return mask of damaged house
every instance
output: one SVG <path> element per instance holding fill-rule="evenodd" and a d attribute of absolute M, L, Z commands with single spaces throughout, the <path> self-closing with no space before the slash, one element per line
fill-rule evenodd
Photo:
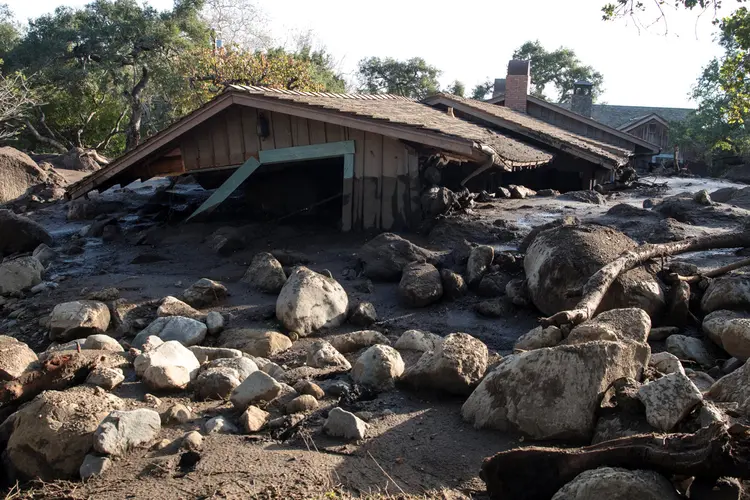
<path fill-rule="evenodd" d="M 300 92 L 234 85 L 200 108 L 150 138 L 68 189 L 69 196 L 75 199 L 97 190 L 156 177 L 192 174 L 203 187 L 216 190 L 192 216 L 212 210 L 240 188 L 254 211 L 268 218 L 281 217 L 313 207 L 329 222 L 346 230 L 415 228 L 422 218 L 420 199 L 424 189 L 436 183 L 450 188 L 493 191 L 511 183 L 526 184 L 533 188 L 555 188 L 563 191 L 592 188 L 595 184 L 611 181 L 616 170 L 632 161 L 635 150 L 572 133 L 516 110 L 439 93 L 420 102 L 399 96 Z M 438 167 L 439 179 L 424 180 L 423 174 L 430 166 Z"/>

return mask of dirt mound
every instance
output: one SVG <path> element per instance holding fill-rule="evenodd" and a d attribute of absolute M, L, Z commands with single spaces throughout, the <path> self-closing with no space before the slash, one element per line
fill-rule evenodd
<path fill-rule="evenodd" d="M 750 183 L 750 166 L 746 165 L 738 165 L 729 169 L 723 176 L 725 178 L 732 181 L 746 183 Z"/>
<path fill-rule="evenodd" d="M 750 209 L 750 187 L 741 188 L 727 187 L 715 191 L 710 194 L 711 198 L 714 202 L 724 203 L 746 209 Z"/>
<path fill-rule="evenodd" d="M 97 163 L 96 156 L 98 156 L 94 151 L 81 148 L 72 148 L 66 153 L 57 155 L 53 154 L 39 155 L 32 156 L 34 160 L 39 163 L 48 163 L 57 169 L 61 169 L 88 172 L 93 172 L 98 170 L 102 167 Z"/>
<path fill-rule="evenodd" d="M 60 176 L 53 175 L 41 168 L 25 153 L 10 147 L 1 147 L 0 152 L 0 204 L 12 202 L 28 194 L 31 189 L 38 186 L 57 185 L 61 182 Z"/>

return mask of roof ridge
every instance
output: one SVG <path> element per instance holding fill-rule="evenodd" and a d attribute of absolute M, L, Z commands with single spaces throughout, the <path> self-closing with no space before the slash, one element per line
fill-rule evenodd
<path fill-rule="evenodd" d="M 281 89 L 271 87 L 230 84 L 227 89 L 239 90 L 245 92 L 266 94 L 264 93 L 318 97 L 324 97 L 334 99 L 365 100 L 400 100 L 413 102 L 417 102 L 418 99 L 408 97 L 394 94 L 380 93 L 342 93 L 320 92 Z"/>

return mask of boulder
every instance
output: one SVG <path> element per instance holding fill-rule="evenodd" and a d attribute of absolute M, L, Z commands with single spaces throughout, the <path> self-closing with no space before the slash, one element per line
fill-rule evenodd
<path fill-rule="evenodd" d="M 140 348 L 148 337 L 154 336 L 159 338 L 163 341 L 176 341 L 187 347 L 198 345 L 206 338 L 207 328 L 205 324 L 199 321 L 190 318 L 179 316 L 167 316 L 165 317 L 160 317 L 155 320 L 139 333 L 131 343 L 133 347 Z"/>
<path fill-rule="evenodd" d="M 237 349 L 252 356 L 267 357 L 274 356 L 292 347 L 292 342 L 289 337 L 278 332 L 260 329 L 232 329 L 224 331 L 220 336 L 219 341 L 220 345 L 225 348 Z"/>
<path fill-rule="evenodd" d="M 456 202 L 456 194 L 447 188 L 442 186 L 431 186 L 423 192 L 420 198 L 420 202 L 423 214 L 425 218 L 432 218 L 444 213 Z"/>
<path fill-rule="evenodd" d="M 0 211 L 0 257 L 17 253 L 27 253 L 33 251 L 42 244 L 51 245 L 53 240 L 51 235 L 38 223 L 28 218 L 4 209 Z M 7 180 L 0 173 L 0 199 L 2 196 L 2 183 Z M 2 162 L 2 148 L 0 148 L 0 166 Z"/>
<path fill-rule="evenodd" d="M 679 359 L 671 353 L 665 352 L 652 354 L 649 365 L 663 374 L 667 375 L 673 373 L 678 373 L 685 374 L 685 371 Z"/>
<path fill-rule="evenodd" d="M 596 272 L 624 252 L 637 246 L 635 242 L 620 232 L 605 226 L 583 224 L 579 225 L 563 225 L 540 232 L 533 240 L 527 250 L 524 263 L 530 297 L 536 307 L 547 315 L 574 308 L 580 298 L 571 295 L 570 290 L 582 289 L 587 280 Z M 599 308 L 599 312 L 611 309 L 633 307 L 643 309 L 652 317 L 664 307 L 664 295 L 656 279 L 643 268 L 637 268 L 621 275 L 610 287 Z"/>
<path fill-rule="evenodd" d="M 233 390 L 241 384 L 240 377 L 238 371 L 230 367 L 212 367 L 200 373 L 193 384 L 193 387 L 196 399 L 201 400 L 223 400 L 229 398 Z"/>
<path fill-rule="evenodd" d="M 23 478 L 50 481 L 57 479 L 71 479 L 76 477 L 87 453 L 91 450 L 94 433 L 102 420 L 113 410 L 123 407 L 124 401 L 100 389 L 89 386 L 79 386 L 63 391 L 45 391 L 19 410 L 15 416 L 5 455 L 12 468 Z"/>
<path fill-rule="evenodd" d="M 685 374 L 691 381 L 701 392 L 708 391 L 715 381 L 708 373 L 700 371 L 689 369 L 685 369 Z"/>
<path fill-rule="evenodd" d="M 522 185 L 515 185 L 511 184 L 509 187 L 511 198 L 516 199 L 524 199 L 528 197 L 536 195 L 537 192 Z"/>
<path fill-rule="evenodd" d="M 651 327 L 651 320 L 649 316 L 644 310 L 637 308 L 627 308 L 623 309 L 615 309 L 602 312 L 590 320 L 573 328 L 565 341 L 572 344 L 596 340 L 632 340 L 637 342 L 646 343 Z"/>
<path fill-rule="evenodd" d="M 113 456 L 123 456 L 133 449 L 149 444 L 156 439 L 161 429 L 161 418 L 158 412 L 150 409 L 142 408 L 128 411 L 113 410 L 100 424 L 94 435 L 94 449 L 100 453 Z"/>
<path fill-rule="evenodd" d="M 505 293 L 509 301 L 518 307 L 529 307 L 531 300 L 526 280 L 514 279 L 508 282 L 506 286 Z"/>
<path fill-rule="evenodd" d="M 584 471 L 558 491 L 552 498 L 552 500 L 650 500 L 677 500 L 681 498 L 669 480 L 656 472 L 647 470 L 631 470 L 618 468 L 602 467 L 601 468 Z"/>
<path fill-rule="evenodd" d="M 287 414 L 302 413 L 314 410 L 318 408 L 318 404 L 317 400 L 314 396 L 305 394 L 296 397 L 286 404 L 285 409 Z"/>
<path fill-rule="evenodd" d="M 446 336 L 433 351 L 428 351 L 423 354 L 416 364 L 409 367 L 403 374 L 402 381 L 408 385 L 417 389 L 431 389 L 459 395 L 469 395 L 485 374 L 488 364 L 488 350 L 485 344 L 470 335 L 463 333 L 456 333 Z"/>
<path fill-rule="evenodd" d="M 745 416 L 750 417 L 750 384 L 750 363 L 745 363 L 743 366 L 716 381 L 704 395 L 706 399 L 719 402 L 732 402 L 740 404 L 740 411 L 744 411 Z"/>
<path fill-rule="evenodd" d="M 313 382 L 308 380 L 299 380 L 294 386 L 295 391 L 302 395 L 309 395 L 313 397 L 318 400 L 322 399 L 326 395 L 322 388 Z"/>
<path fill-rule="evenodd" d="M 157 310 L 157 317 L 172 317 L 177 316 L 189 318 L 201 321 L 205 316 L 204 314 L 182 301 L 172 296 L 167 296 L 162 301 Z"/>
<path fill-rule="evenodd" d="M 285 328 L 302 336 L 306 336 L 323 328 L 332 328 L 340 325 L 346 320 L 348 305 L 348 297 L 345 291 L 337 281 L 332 278 L 316 273 L 305 267 L 297 267 L 285 284 L 277 298 L 276 307 L 276 316 Z"/>
<path fill-rule="evenodd" d="M 331 436 L 338 437 L 342 437 L 348 439 L 363 439 L 367 431 L 368 424 L 353 414 L 337 407 L 330 411 L 323 428 L 323 432 Z"/>
<path fill-rule="evenodd" d="M 256 371 L 251 374 L 237 387 L 231 393 L 230 399 L 235 408 L 244 411 L 249 405 L 265 401 L 270 402 L 280 394 L 282 390 L 282 386 L 271 377 L 262 371 Z"/>
<path fill-rule="evenodd" d="M 134 364 L 136 374 L 142 378 L 147 387 L 154 390 L 183 390 L 197 376 L 200 364 L 194 354 L 179 342 L 175 341 L 167 341 L 136 357 Z"/>
<path fill-rule="evenodd" d="M 44 272 L 44 267 L 37 258 L 29 256 L 30 257 L 22 257 L 0 263 L 0 296 L 17 294 L 34 286 L 42 282 L 42 276 Z"/>
<path fill-rule="evenodd" d="M 83 343 L 82 349 L 93 350 L 98 350 L 116 352 L 124 352 L 124 348 L 116 339 L 104 334 L 95 334 L 87 337 Z"/>
<path fill-rule="evenodd" d="M 360 302 L 351 312 L 349 316 L 349 323 L 358 326 L 366 327 L 371 325 L 377 321 L 377 315 L 376 310 L 373 304 L 369 302 Z"/>
<path fill-rule="evenodd" d="M 95 367 L 87 376 L 86 383 L 94 385 L 106 390 L 111 390 L 118 386 L 125 380 L 125 376 L 121 368 Z"/>
<path fill-rule="evenodd" d="M 552 326 L 546 328 L 538 326 L 520 337 L 514 346 L 514 350 L 524 351 L 557 346 L 563 339 L 563 333 L 559 328 Z"/>
<path fill-rule="evenodd" d="M 505 291 L 510 280 L 509 276 L 501 272 L 489 272 L 482 277 L 479 283 L 476 287 L 477 294 L 484 297 L 499 297 L 505 294 Z"/>
<path fill-rule="evenodd" d="M 224 358 L 243 358 L 243 352 L 237 349 L 214 347 L 196 346 L 192 346 L 188 348 L 196 357 L 201 364 L 206 362 Z"/>
<path fill-rule="evenodd" d="M 467 282 L 470 287 L 477 286 L 486 272 L 487 272 L 494 259 L 494 251 L 493 247 L 486 245 L 479 245 L 471 250 L 467 264 Z"/>
<path fill-rule="evenodd" d="M 24 343 L 19 341 L 12 337 L 0 335 L 0 381 L 9 381 L 18 378 L 38 360 L 37 355 Z"/>
<path fill-rule="evenodd" d="M 690 360 L 699 363 L 700 365 L 708 367 L 713 366 L 714 360 L 707 350 L 703 343 L 700 339 L 683 335 L 671 335 L 666 340 L 666 347 L 667 351 L 682 360 Z"/>
<path fill-rule="evenodd" d="M 248 406 L 241 416 L 240 419 L 240 424 L 243 431 L 247 434 L 260 431 L 267 423 L 271 414 L 255 406 Z"/>
<path fill-rule="evenodd" d="M 206 316 L 205 322 L 207 327 L 208 334 L 212 336 L 218 335 L 224 330 L 225 326 L 225 320 L 222 314 L 216 311 L 210 311 Z"/>
<path fill-rule="evenodd" d="M 109 469 L 111 468 L 113 462 L 110 458 L 90 454 L 85 457 L 79 471 L 80 478 L 85 481 L 93 477 L 100 476 Z"/>
<path fill-rule="evenodd" d="M 76 301 L 59 304 L 52 310 L 49 323 L 51 340 L 64 341 L 81 338 L 96 334 L 104 334 L 109 326 L 111 317 L 109 309 L 104 303 L 93 301 Z"/>
<path fill-rule="evenodd" d="M 235 358 L 220 358 L 211 361 L 204 367 L 208 369 L 219 368 L 228 368 L 233 370 L 236 372 L 236 376 L 240 382 L 244 381 L 248 376 L 259 369 L 260 358 L 251 359 L 248 357 L 237 357 Z"/>
<path fill-rule="evenodd" d="M 366 330 L 337 335 L 326 338 L 336 350 L 342 353 L 347 353 L 354 352 L 373 345 L 378 344 L 390 345 L 390 341 L 380 332 L 372 330 Z"/>
<path fill-rule="evenodd" d="M 58 258 L 58 253 L 47 245 L 42 243 L 33 250 L 32 256 L 38 259 L 41 264 L 46 267 L 52 262 Z"/>
<path fill-rule="evenodd" d="M 710 313 L 714 311 L 725 309 L 736 309 L 745 310 L 750 309 L 750 278 L 741 276 L 728 277 L 713 279 L 706 290 L 701 301 L 701 308 L 704 313 Z"/>
<path fill-rule="evenodd" d="M 700 391 L 684 373 L 675 372 L 643 385 L 638 391 L 638 396 L 646 408 L 646 417 L 649 424 L 660 431 L 669 432 L 693 410 L 702 400 L 702 395 Z"/>
<path fill-rule="evenodd" d="M 369 348 L 358 358 L 353 367 L 351 373 L 352 380 L 359 384 L 366 386 L 377 391 L 386 391 L 393 388 L 397 379 L 403 374 L 405 367 L 404 363 L 398 351 L 389 346 L 383 345 L 376 345 Z"/>
<path fill-rule="evenodd" d="M 477 428 L 490 428 L 502 430 L 515 429 L 536 439 L 590 439 L 594 429 L 595 415 L 601 396 L 614 381 L 622 377 L 637 378 L 642 368 L 637 361 L 637 343 L 596 341 L 574 345 L 565 345 L 528 351 L 503 358 L 499 365 L 483 379 L 462 407 L 462 417 Z"/>
<path fill-rule="evenodd" d="M 438 270 L 432 264 L 424 263 L 412 263 L 405 267 L 403 273 L 398 289 L 400 300 L 408 307 L 424 307 L 437 301 L 442 297 L 443 291 L 441 276 Z"/>
<path fill-rule="evenodd" d="M 732 356 L 745 362 L 750 356 L 750 314 L 724 310 L 717 310 L 705 316 L 703 322 L 703 330 L 708 336 L 708 337 Z"/>
<path fill-rule="evenodd" d="M 12 147 L 0 147 L 0 205 L 15 201 L 33 191 L 35 187 L 47 184 L 52 185 L 61 184 L 55 177 L 43 169 L 31 158 L 26 154 Z M 4 241 L 1 230 L 0 232 L 0 241 Z M 0 255 L 4 254 L 0 250 Z"/>
<path fill-rule="evenodd" d="M 224 285 L 218 282 L 206 278 L 202 278 L 185 290 L 184 290 L 182 298 L 185 302 L 195 308 L 210 307 L 220 302 L 228 296 L 228 290 Z"/>
<path fill-rule="evenodd" d="M 457 299 L 465 295 L 468 288 L 464 279 L 460 274 L 454 272 L 444 267 L 440 272 L 444 292 L 444 296 L 453 300 Z"/>
<path fill-rule="evenodd" d="M 203 436 L 197 431 L 189 431 L 182 439 L 180 447 L 188 451 L 197 452 L 201 450 L 203 445 Z"/>
<path fill-rule="evenodd" d="M 177 403 L 169 407 L 161 416 L 162 420 L 162 424 L 176 424 L 181 425 L 190 422 L 193 417 L 191 410 L 185 405 Z"/>
<path fill-rule="evenodd" d="M 255 288 L 265 293 L 274 294 L 278 294 L 284 286 L 287 278 L 281 263 L 271 254 L 266 252 L 262 252 L 255 255 L 249 267 L 241 281 L 250 284 Z"/>
<path fill-rule="evenodd" d="M 425 262 L 436 263 L 439 257 L 438 253 L 422 248 L 399 236 L 391 233 L 381 233 L 363 246 L 359 253 L 359 257 L 363 264 L 363 271 L 365 276 L 373 280 L 395 282 L 399 281 L 404 267 L 413 262 Z"/>
<path fill-rule="evenodd" d="M 395 344 L 395 348 L 401 350 L 410 350 L 424 352 L 435 350 L 444 339 L 438 335 L 428 332 L 417 330 L 408 330 L 401 335 Z"/>
<path fill-rule="evenodd" d="M 351 369 L 351 365 L 347 359 L 327 341 L 320 340 L 313 343 L 308 350 L 306 362 L 309 366 L 322 369 L 329 368 L 338 368 L 341 370 L 346 371 Z"/>
<path fill-rule="evenodd" d="M 579 191 L 574 191 L 568 192 L 561 196 L 561 198 L 576 201 L 583 203 L 587 203 L 597 205 L 607 205 L 607 200 L 601 194 L 595 191 L 591 190 L 583 190 Z"/>

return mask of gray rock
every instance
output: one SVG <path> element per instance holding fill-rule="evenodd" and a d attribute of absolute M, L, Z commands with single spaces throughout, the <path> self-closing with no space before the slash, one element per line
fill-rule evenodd
<path fill-rule="evenodd" d="M 680 328 L 676 327 L 652 327 L 649 333 L 648 340 L 653 341 L 661 341 L 666 340 L 670 335 L 679 334 Z"/>
<path fill-rule="evenodd" d="M 569 344 L 581 343 L 594 340 L 610 340 L 614 341 L 628 339 L 643 343 L 647 340 L 651 327 L 651 320 L 649 316 L 644 310 L 636 308 L 626 308 L 624 309 L 615 309 L 602 312 L 590 320 L 573 328 L 566 340 Z"/>
<path fill-rule="evenodd" d="M 223 317 L 220 312 L 212 311 L 207 314 L 206 319 L 206 323 L 209 335 L 214 336 L 220 334 L 224 330 L 225 326 L 225 321 Z"/>
<path fill-rule="evenodd" d="M 750 356 L 750 314 L 725 310 L 717 310 L 705 316 L 703 323 L 703 330 L 711 340 L 721 347 L 732 356 L 742 361 L 746 361 Z"/>
<path fill-rule="evenodd" d="M 132 346 L 138 348 L 142 346 L 146 339 L 151 336 L 155 336 L 166 342 L 171 341 L 176 341 L 187 347 L 198 345 L 204 341 L 207 332 L 207 328 L 205 324 L 190 318 L 179 316 L 171 316 L 167 317 L 159 317 L 150 324 L 136 336 L 132 343 Z"/>
<path fill-rule="evenodd" d="M 12 211 L 4 209 L 0 211 L 0 257 L 14 254 L 31 252 L 41 244 L 51 245 L 53 240 L 51 235 L 46 231 L 42 225 L 24 216 L 15 214 Z M 3 169 L 3 178 L 4 184 L 0 189 L 4 188 L 8 179 L 8 172 Z M 1 200 L 1 204 L 10 200 Z"/>
<path fill-rule="evenodd" d="M 231 393 L 230 400 L 235 407 L 241 410 L 246 409 L 249 405 L 265 401 L 271 401 L 279 395 L 282 390 L 282 385 L 276 382 L 273 378 L 261 371 L 256 371 L 251 374 L 236 388 Z"/>
<path fill-rule="evenodd" d="M 396 282 L 400 280 L 404 267 L 413 262 L 425 262 L 436 263 L 439 257 L 438 253 L 422 248 L 399 236 L 391 233 L 381 233 L 363 246 L 359 253 L 359 257 L 363 264 L 365 276 L 374 280 Z"/>
<path fill-rule="evenodd" d="M 489 272 L 482 277 L 476 288 L 477 294 L 484 297 L 499 297 L 505 294 L 506 287 L 510 279 L 508 275 L 501 272 Z"/>
<path fill-rule="evenodd" d="M 171 317 L 176 316 L 189 318 L 200 321 L 204 319 L 205 315 L 186 303 L 172 296 L 166 296 L 162 301 L 157 310 L 157 317 Z"/>
<path fill-rule="evenodd" d="M 330 436 L 341 437 L 348 439 L 364 439 L 369 425 L 351 413 L 337 407 L 331 410 L 324 425 L 323 431 Z"/>
<path fill-rule="evenodd" d="M 645 406 L 647 422 L 655 428 L 665 432 L 670 431 L 692 411 L 702 400 L 702 395 L 700 391 L 684 373 L 675 372 L 641 386 L 638 392 L 638 396 Z"/>
<path fill-rule="evenodd" d="M 715 381 L 710 375 L 706 373 L 701 371 L 697 371 L 690 369 L 685 369 L 685 374 L 691 381 L 701 392 L 708 391 L 715 382 Z"/>
<path fill-rule="evenodd" d="M 239 428 L 231 422 L 224 416 L 218 416 L 209 420 L 205 423 L 204 427 L 206 434 L 222 433 L 223 434 L 235 434 L 239 433 Z"/>
<path fill-rule="evenodd" d="M 440 272 L 432 264 L 424 263 L 412 263 L 404 268 L 401 280 L 398 289 L 399 296 L 404 305 L 415 308 L 424 307 L 440 300 L 443 294 L 442 282 Z"/>
<path fill-rule="evenodd" d="M 321 340 L 313 343 L 309 348 L 306 361 L 309 366 L 322 369 L 331 367 L 338 368 L 345 371 L 351 369 L 351 365 L 347 359 L 327 341 Z"/>
<path fill-rule="evenodd" d="M 691 360 L 707 367 L 713 366 L 714 360 L 705 347 L 700 339 L 689 337 L 682 335 L 671 335 L 666 340 L 666 347 L 667 351 L 682 360 Z"/>
<path fill-rule="evenodd" d="M 241 233 L 237 228 L 231 227 L 221 227 L 207 238 L 207 245 L 215 252 L 219 255 L 225 257 L 245 248 L 245 243 Z"/>
<path fill-rule="evenodd" d="M 122 368 L 95 367 L 87 376 L 86 383 L 100 387 L 106 390 L 111 390 L 120 385 L 125 379 L 125 378 Z"/>
<path fill-rule="evenodd" d="M 486 245 L 479 245 L 471 250 L 467 264 L 467 270 L 466 274 L 467 278 L 467 282 L 470 287 L 477 286 L 491 265 L 494 259 L 494 251 L 493 247 Z"/>
<path fill-rule="evenodd" d="M 367 347 L 377 344 L 389 345 L 390 341 L 380 332 L 372 330 L 366 330 L 362 331 L 354 332 L 327 337 L 327 339 L 335 349 L 342 353 L 347 353 L 354 352 Z"/>
<path fill-rule="evenodd" d="M 258 364 L 252 359 L 245 357 L 240 357 L 236 358 L 221 358 L 211 361 L 206 365 L 207 369 L 218 368 L 229 368 L 236 371 L 236 375 L 240 382 L 244 381 L 251 373 L 259 370 Z"/>
<path fill-rule="evenodd" d="M 33 250 L 32 256 L 36 258 L 45 267 L 58 258 L 58 253 L 46 244 L 42 243 Z"/>
<path fill-rule="evenodd" d="M 741 404 L 740 412 L 744 412 L 745 416 L 750 416 L 750 406 L 744 403 L 750 401 L 750 364 L 746 363 L 731 373 L 719 379 L 705 394 L 705 398 L 713 401 L 722 402 L 734 402 Z"/>
<path fill-rule="evenodd" d="M 685 375 L 685 371 L 679 359 L 671 353 L 665 352 L 652 354 L 649 364 L 651 366 L 663 374 L 680 373 Z"/>
<path fill-rule="evenodd" d="M 514 350 L 519 350 L 524 351 L 557 346 L 563 339 L 563 333 L 559 328 L 552 326 L 546 328 L 538 326 L 520 337 L 514 346 Z"/>
<path fill-rule="evenodd" d="M 643 470 L 633 470 L 605 467 L 589 470 L 580 474 L 572 481 L 559 490 L 552 498 L 552 500 L 650 500 L 680 500 L 679 496 L 669 480 L 656 472 Z"/>
<path fill-rule="evenodd" d="M 42 282 L 42 276 L 44 272 L 44 266 L 34 257 L 20 257 L 18 258 L 0 263 L 0 295 L 10 295 L 17 294 L 34 286 Z"/>
<path fill-rule="evenodd" d="M 564 199 L 568 199 L 584 203 L 588 203 L 596 205 L 606 205 L 607 203 L 606 199 L 602 195 L 595 191 L 591 190 L 582 190 L 580 191 L 574 191 L 565 193 L 562 197 Z"/>
<path fill-rule="evenodd" d="M 19 341 L 12 337 L 0 335 L 0 381 L 7 381 L 16 379 L 20 376 L 38 360 L 37 355 L 26 344 Z"/>
<path fill-rule="evenodd" d="M 224 358 L 242 358 L 243 356 L 242 350 L 218 347 L 192 346 L 188 348 L 196 357 L 201 364 L 206 362 Z"/>
<path fill-rule="evenodd" d="M 352 311 L 349 316 L 349 322 L 354 325 L 366 327 L 371 325 L 377 321 L 377 315 L 376 310 L 373 304 L 369 302 L 360 302 Z"/>
<path fill-rule="evenodd" d="M 518 279 L 510 280 L 506 286 L 505 293 L 508 299 L 515 305 L 521 307 L 528 307 L 531 303 L 531 297 L 530 297 L 526 281 Z"/>
<path fill-rule="evenodd" d="M 750 279 L 740 276 L 735 277 L 728 277 L 713 279 L 706 290 L 701 301 L 701 308 L 704 313 L 708 313 L 719 310 L 735 310 L 733 309 L 745 310 L 750 308 Z"/>
<path fill-rule="evenodd" d="M 410 350 L 424 352 L 435 350 L 442 342 L 443 338 L 433 333 L 417 330 L 407 330 L 399 338 L 395 344 L 395 348 L 401 350 Z"/>
<path fill-rule="evenodd" d="M 509 187 L 510 195 L 511 193 L 511 198 L 516 199 L 524 199 L 528 197 L 534 196 L 536 195 L 536 191 L 530 189 L 522 185 L 515 185 L 511 184 Z"/>
<path fill-rule="evenodd" d="M 402 379 L 407 384 L 418 389 L 427 388 L 460 395 L 469 395 L 485 374 L 488 363 L 488 351 L 486 345 L 477 339 L 465 333 L 456 333 L 446 336 L 434 351 L 425 352 L 416 364 L 409 367 L 405 372 Z"/>
<path fill-rule="evenodd" d="M 196 399 L 201 400 L 222 400 L 226 399 L 231 395 L 232 391 L 240 385 L 239 374 L 235 369 L 228 367 L 214 367 L 206 370 L 199 374 L 193 385 Z"/>
<path fill-rule="evenodd" d="M 142 408 L 129 411 L 112 411 L 99 425 L 94 435 L 94 449 L 98 452 L 106 455 L 123 456 L 133 449 L 149 444 L 155 440 L 161 429 L 161 417 L 156 411 Z"/>
<path fill-rule="evenodd" d="M 228 294 L 228 290 L 223 284 L 206 278 L 202 278 L 185 290 L 184 290 L 182 298 L 188 304 L 196 308 L 209 307 L 221 302 Z"/>
<path fill-rule="evenodd" d="M 86 338 L 82 345 L 82 349 L 95 350 L 99 350 L 115 352 L 124 352 L 124 349 L 120 343 L 115 339 L 107 335 L 101 334 L 94 335 L 91 335 Z"/>
<path fill-rule="evenodd" d="M 155 390 L 184 390 L 193 379 L 197 376 L 200 364 L 194 354 L 180 343 L 175 341 L 168 341 L 136 357 L 134 361 L 134 367 L 137 375 L 141 377 L 148 388 Z"/>
<path fill-rule="evenodd" d="M 241 281 L 249 284 L 261 291 L 265 293 L 274 294 L 278 294 L 285 284 L 287 277 L 280 262 L 271 254 L 266 252 L 262 252 L 255 255 L 249 267 Z"/>
<path fill-rule="evenodd" d="M 440 272 L 444 292 L 444 296 L 450 299 L 457 299 L 463 296 L 467 293 L 468 288 L 464 279 L 460 274 L 454 272 L 444 267 Z"/>
<path fill-rule="evenodd" d="M 112 467 L 112 461 L 109 457 L 104 457 L 91 454 L 87 454 L 79 469 L 80 478 L 84 481 L 93 477 L 100 476 L 109 469 Z"/>
<path fill-rule="evenodd" d="M 693 198 L 695 202 L 700 204 L 709 206 L 713 204 L 710 196 L 707 190 L 703 189 L 695 193 Z"/>
<path fill-rule="evenodd" d="M 110 313 L 108 308 L 104 303 L 93 301 L 75 301 L 56 305 L 50 316 L 50 340 L 65 341 L 80 338 L 95 334 L 102 334 L 108 329 L 110 321 Z"/>
<path fill-rule="evenodd" d="M 255 406 L 249 406 L 243 413 L 240 418 L 240 424 L 243 431 L 247 434 L 257 432 L 263 429 L 269 420 L 270 415 L 271 414 Z"/>
<path fill-rule="evenodd" d="M 297 267 L 285 284 L 277 298 L 276 309 L 276 317 L 288 331 L 297 332 L 300 336 L 305 336 L 324 328 L 331 328 L 341 325 L 346 319 L 348 307 L 348 296 L 339 283 L 335 280 L 314 272 L 304 267 Z"/>
<path fill-rule="evenodd" d="M 357 383 L 371 388 L 377 391 L 386 391 L 393 388 L 397 379 L 403 374 L 405 367 L 404 363 L 398 351 L 389 346 L 381 345 L 376 345 L 369 348 L 358 358 L 353 367 L 351 373 L 352 379 Z"/>
<path fill-rule="evenodd" d="M 724 362 L 721 368 L 724 374 L 729 374 L 742 367 L 744 362 L 734 357 L 729 359 Z"/>
<path fill-rule="evenodd" d="M 271 357 L 283 352 L 292 347 L 292 342 L 289 337 L 278 332 L 261 329 L 231 329 L 223 331 L 219 338 L 219 342 L 222 347 L 236 349 L 253 356 L 264 357 Z"/>

